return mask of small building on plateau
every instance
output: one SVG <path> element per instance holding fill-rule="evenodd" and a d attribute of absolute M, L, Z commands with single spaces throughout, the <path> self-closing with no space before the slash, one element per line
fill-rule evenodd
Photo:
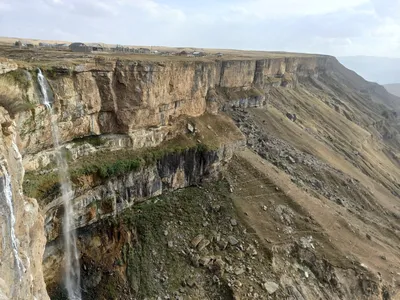
<path fill-rule="evenodd" d="M 75 42 L 69 45 L 69 49 L 73 52 L 91 52 L 91 51 L 90 47 L 89 47 L 83 43 L 79 42 Z"/>
<path fill-rule="evenodd" d="M 73 52 L 100 52 L 104 51 L 104 47 L 100 44 L 96 43 L 87 44 L 79 42 L 75 42 L 69 45 L 69 49 Z"/>
<path fill-rule="evenodd" d="M 179 56 L 188 56 L 188 52 L 184 51 L 182 51 L 176 54 Z"/>
<path fill-rule="evenodd" d="M 138 53 L 146 54 L 150 54 L 151 52 L 151 50 L 147 48 L 139 48 L 138 51 Z"/>

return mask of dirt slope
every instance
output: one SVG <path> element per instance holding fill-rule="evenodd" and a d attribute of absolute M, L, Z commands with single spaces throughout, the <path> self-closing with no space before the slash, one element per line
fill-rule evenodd
<path fill-rule="evenodd" d="M 347 260 L 361 264 L 374 274 L 382 277 L 385 282 L 391 283 L 393 297 L 397 292 L 397 283 L 400 265 L 399 254 L 399 212 L 400 178 L 398 137 L 397 98 L 389 94 L 380 86 L 368 83 L 354 73 L 340 66 L 335 66 L 336 70 L 331 75 L 303 79 L 295 89 L 271 88 L 268 108 L 235 109 L 228 111 L 248 139 L 248 147 L 253 150 L 236 154 L 242 163 L 236 166 L 238 172 L 236 184 L 242 194 L 251 193 L 246 199 L 236 198 L 235 203 L 248 213 L 247 222 L 260 236 L 279 243 L 288 239 L 295 239 L 302 227 L 285 236 L 268 230 L 268 221 L 260 221 L 260 211 L 255 208 L 274 202 L 290 202 L 301 214 L 310 215 L 320 227 L 313 236 L 326 237 L 332 246 L 318 249 L 319 254 L 329 257 L 327 261 L 343 263 Z M 250 180 L 249 171 L 244 172 L 246 165 L 260 173 Z M 262 180 L 279 187 L 279 191 L 263 187 Z M 295 122 L 286 116 L 296 114 Z M 388 130 L 394 130 L 395 134 L 387 134 Z"/>

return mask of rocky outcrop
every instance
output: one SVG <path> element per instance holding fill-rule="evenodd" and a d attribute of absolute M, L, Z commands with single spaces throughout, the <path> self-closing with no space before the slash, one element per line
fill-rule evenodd
<path fill-rule="evenodd" d="M 85 180 L 93 184 L 76 190 L 76 197 L 72 199 L 75 213 L 75 228 L 82 228 L 98 222 L 109 217 L 116 217 L 132 206 L 152 197 L 158 196 L 166 192 L 199 184 L 220 178 L 222 168 L 230 159 L 234 150 L 241 146 L 241 142 L 234 144 L 226 145 L 218 149 L 206 149 L 201 146 L 196 146 L 180 152 L 172 152 L 163 156 L 152 164 L 144 167 L 139 170 L 126 173 L 120 176 L 114 177 L 96 184 L 96 179 L 86 177 Z M 48 246 L 44 257 L 45 277 L 48 284 L 57 280 L 63 255 L 59 250 L 61 241 L 57 239 L 60 233 L 62 209 L 61 199 L 55 199 L 45 209 L 45 226 L 47 234 Z"/>
<path fill-rule="evenodd" d="M 18 67 L 18 65 L 14 62 L 10 60 L 4 58 L 0 58 L 0 75 L 12 71 L 16 70 Z"/>
<path fill-rule="evenodd" d="M 249 59 L 225 61 L 154 61 L 97 60 L 73 67 L 67 66 L 59 66 L 43 70 L 54 93 L 54 106 L 63 141 L 69 141 L 75 138 L 95 134 L 128 134 L 137 144 L 152 146 L 150 140 L 162 140 L 162 136 L 173 133 L 173 126 L 181 115 L 196 117 L 203 114 L 208 106 L 213 106 L 213 89 L 224 102 L 225 93 L 229 94 L 229 100 L 235 106 L 262 106 L 267 102 L 269 87 L 280 85 L 290 87 L 295 86 L 299 77 L 319 74 L 326 71 L 326 66 L 336 59 L 326 56 L 295 57 L 254 60 Z M 40 93 L 35 83 L 36 69 L 30 69 L 33 81 L 28 85 L 25 94 L 30 103 L 36 105 L 30 111 L 19 114 L 20 136 L 24 154 L 36 153 L 51 146 L 49 119 L 44 107 L 40 105 Z M 145 137 L 147 141 L 137 140 L 139 132 L 151 128 L 160 128 L 155 137 Z M 222 105 L 215 106 L 214 112 L 218 111 Z M 21 79 L 19 75 L 15 84 Z"/>
<path fill-rule="evenodd" d="M 24 170 L 22 166 L 22 158 L 15 143 L 16 131 L 15 123 L 4 109 L 0 107 L 0 122 L 2 130 L 0 133 L 0 168 L 1 172 L 0 179 L 1 183 L 0 224 L 2 235 L 2 241 L 0 249 L 0 299 L 48 299 L 42 273 L 42 257 L 46 240 L 44 233 L 44 229 L 43 218 L 36 200 L 31 198 L 25 197 L 22 192 L 22 182 L 24 174 Z"/>
<path fill-rule="evenodd" d="M 73 200 L 75 214 L 75 227 L 80 228 L 91 224 L 109 216 L 114 216 L 137 203 L 149 198 L 160 195 L 164 192 L 199 184 L 204 181 L 216 179 L 220 176 L 223 165 L 230 160 L 233 151 L 241 145 L 232 144 L 213 150 L 203 149 L 200 145 L 178 152 L 172 152 L 165 155 L 152 164 L 131 172 L 100 182 L 95 178 L 97 174 L 86 176 L 85 180 L 92 183 L 76 191 L 77 195 Z M 49 242 L 60 235 L 58 226 L 62 220 L 58 220 L 62 208 L 61 199 L 56 199 L 43 209 L 47 220 L 45 226 Z"/>

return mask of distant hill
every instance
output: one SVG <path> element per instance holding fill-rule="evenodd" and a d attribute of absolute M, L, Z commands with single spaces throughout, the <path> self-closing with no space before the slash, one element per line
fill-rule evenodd
<path fill-rule="evenodd" d="M 338 57 L 339 61 L 348 68 L 353 70 L 363 77 L 369 81 L 376 82 L 380 84 L 385 84 L 400 83 L 400 58 L 375 57 L 365 56 L 349 56 L 347 57 Z"/>
<path fill-rule="evenodd" d="M 13 44 L 17 41 L 19 41 L 19 40 L 24 42 L 31 43 L 34 45 L 38 45 L 40 42 L 52 44 L 70 43 L 70 42 L 58 40 L 46 40 L 27 38 L 8 37 L 1 37 L 0 35 L 0 44 Z"/>
<path fill-rule="evenodd" d="M 400 83 L 397 83 L 393 84 L 388 84 L 384 85 L 384 86 L 388 92 L 399 97 L 400 97 Z"/>

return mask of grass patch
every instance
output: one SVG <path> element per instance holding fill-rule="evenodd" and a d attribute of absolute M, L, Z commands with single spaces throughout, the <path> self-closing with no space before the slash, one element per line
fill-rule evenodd
<path fill-rule="evenodd" d="M 73 72 L 72 69 L 73 68 L 69 68 L 62 66 L 46 65 L 42 67 L 42 71 L 44 74 L 46 78 L 53 80 L 63 76 L 71 76 Z"/>
<path fill-rule="evenodd" d="M 150 149 L 144 149 L 136 151 L 132 150 L 122 150 L 110 152 L 98 152 L 93 155 L 81 158 L 78 162 L 71 164 L 71 176 L 73 180 L 83 175 L 96 175 L 102 179 L 105 179 L 122 175 L 132 171 L 135 171 L 144 166 L 153 164 L 165 156 L 172 153 L 181 153 L 190 149 L 195 149 L 198 151 L 203 152 L 208 150 L 208 146 L 201 144 L 195 144 L 189 143 L 184 139 L 174 139 L 174 140 L 167 142 L 160 146 Z"/>
<path fill-rule="evenodd" d="M 130 172 L 139 170 L 140 168 L 154 164 L 168 154 L 177 153 L 182 153 L 188 150 L 194 150 L 200 153 L 206 152 L 210 150 L 208 146 L 203 144 L 195 144 L 192 140 L 185 137 L 181 137 L 167 142 L 160 146 L 150 149 L 142 149 L 137 151 L 129 150 L 122 150 L 111 152 L 107 151 L 99 152 L 83 157 L 76 161 L 70 163 L 70 175 L 73 183 L 79 184 L 79 178 L 83 176 L 93 176 L 103 181 L 110 178 L 121 176 Z M 59 181 L 57 173 L 54 171 L 49 173 L 40 175 L 35 172 L 27 172 L 23 186 L 24 192 L 27 196 L 39 199 L 53 198 L 59 194 Z"/>
<path fill-rule="evenodd" d="M 97 174 L 99 177 L 104 179 L 117 176 L 122 175 L 131 171 L 136 171 L 143 164 L 139 158 L 121 158 L 123 159 L 110 162 L 104 162 L 98 161 L 98 163 L 92 163 L 84 165 L 83 167 L 73 171 L 71 175 L 73 179 L 83 175 L 88 175 Z"/>
<path fill-rule="evenodd" d="M 43 199 L 49 197 L 56 197 L 60 191 L 60 187 L 58 175 L 56 172 L 53 172 L 42 175 L 38 175 L 34 172 L 28 172 L 25 174 L 23 186 L 24 194 L 30 197 L 38 199 Z"/>

